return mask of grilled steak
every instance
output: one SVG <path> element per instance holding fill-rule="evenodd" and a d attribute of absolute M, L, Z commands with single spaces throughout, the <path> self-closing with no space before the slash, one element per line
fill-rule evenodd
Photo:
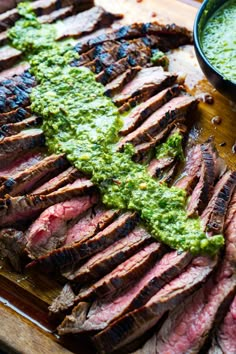
<path fill-rule="evenodd" d="M 112 272 L 105 276 L 92 286 L 81 289 L 81 290 L 76 299 L 82 301 L 98 297 L 102 297 L 108 295 L 114 294 L 122 290 L 136 281 L 137 276 L 141 276 L 150 268 L 150 264 L 155 260 L 159 258 L 163 255 L 164 251 L 164 247 L 156 242 L 148 245 L 123 263 L 122 263 L 112 271 Z"/>
<path fill-rule="evenodd" d="M 183 117 L 178 117 L 180 118 L 176 118 L 173 122 L 169 124 L 160 132 L 151 137 L 153 138 L 148 142 L 144 142 L 139 144 L 134 147 L 134 160 L 136 161 L 140 161 L 145 160 L 146 157 L 151 150 L 151 149 L 165 140 L 170 132 L 172 130 L 182 126 L 185 122 L 185 118 Z"/>
<path fill-rule="evenodd" d="M 0 184 L 4 183 L 7 179 L 12 178 L 22 172 L 33 166 L 44 159 L 45 157 L 45 152 L 43 149 L 39 151 L 31 151 L 27 152 L 21 157 L 15 159 L 15 160 L 8 164 L 9 165 L 5 168 L 1 166 L 0 173 Z"/>
<path fill-rule="evenodd" d="M 122 15 L 115 15 L 105 11 L 101 6 L 95 6 L 90 9 L 74 16 L 68 18 L 64 21 L 64 25 L 61 32 L 59 28 L 57 39 L 62 39 L 70 37 L 74 37 L 77 38 L 83 35 L 94 31 L 102 27 L 110 26 L 114 21 L 114 20 L 119 19 L 123 17 Z"/>
<path fill-rule="evenodd" d="M 106 274 L 135 253 L 141 248 L 152 241 L 152 236 L 142 227 L 138 226 L 127 235 L 103 251 L 90 258 L 87 262 L 77 269 L 66 275 L 66 279 L 82 283 L 94 281 L 100 278 Z"/>
<path fill-rule="evenodd" d="M 22 54 L 20 51 L 12 47 L 8 46 L 5 46 L 0 49 L 0 71 L 1 71 L 10 67 L 14 65 L 20 58 Z M 1 23 L 0 21 L 0 25 L 1 27 Z M 1 14 L 0 16 L 1 18 Z"/>
<path fill-rule="evenodd" d="M 110 323 L 120 316 L 143 305 L 163 286 L 170 281 L 182 271 L 185 268 L 192 258 L 190 254 L 185 253 L 179 254 L 175 251 L 163 256 L 162 260 L 157 260 L 152 268 L 131 288 L 127 292 L 126 288 L 119 296 L 106 297 L 98 300 L 93 303 L 86 315 L 83 322 L 79 322 L 76 316 L 77 310 L 81 305 L 79 304 L 73 311 L 71 316 L 67 317 L 66 325 L 60 325 L 60 332 L 64 334 L 70 332 L 76 333 L 80 332 L 100 330 L 105 328 Z M 73 325 L 71 320 L 74 316 L 76 320 Z"/>
<path fill-rule="evenodd" d="M 69 183 L 73 183 L 77 178 L 81 177 L 81 174 L 76 168 L 70 167 L 55 177 L 46 182 L 42 185 L 36 189 L 33 190 L 32 194 L 37 195 L 42 195 L 49 194 L 55 191 L 59 188 L 63 187 L 67 184 Z"/>
<path fill-rule="evenodd" d="M 93 185 L 91 181 L 78 179 L 73 183 L 62 188 L 61 188 L 54 192 L 47 195 L 43 195 L 39 196 L 35 195 L 30 195 L 15 197 L 9 197 L 9 196 L 4 199 L 0 199 L 0 225 L 5 226 L 15 224 L 21 221 L 27 222 L 36 216 L 45 209 L 55 204 L 68 200 L 72 198 L 77 197 L 93 189 Z"/>
<path fill-rule="evenodd" d="M 8 124 L 13 123 L 19 122 L 31 116 L 31 113 L 29 107 L 23 108 L 19 107 L 12 111 L 5 113 L 0 113 L 0 126 Z"/>
<path fill-rule="evenodd" d="M 212 150 L 212 142 L 205 144 L 201 144 L 201 160 L 202 164 L 200 173 L 200 177 L 199 181 L 194 189 L 190 200 L 188 206 L 188 214 L 191 215 L 198 214 L 196 215 L 201 215 L 207 204 L 212 196 L 213 192 L 215 177 L 215 167 L 214 158 Z"/>
<path fill-rule="evenodd" d="M 137 73 L 141 68 L 142 67 L 135 67 L 130 69 L 129 69 L 115 79 L 105 86 L 105 94 L 110 97 L 111 97 L 117 93 L 118 92 L 122 90 L 124 86 L 134 78 Z"/>
<path fill-rule="evenodd" d="M 163 37 L 163 42 L 165 42 L 165 49 L 175 48 L 180 45 L 192 43 L 192 34 L 185 28 L 174 25 L 161 25 L 156 22 L 151 23 L 136 23 L 129 25 L 124 26 L 112 32 L 103 34 L 94 38 L 89 39 L 87 42 L 82 42 L 77 45 L 77 50 L 79 54 L 87 51 L 97 45 L 109 41 L 120 40 L 127 39 L 125 40 L 133 39 L 145 36 L 154 34 L 156 36 Z M 168 41 L 170 41 L 170 46 L 168 45 Z"/>
<path fill-rule="evenodd" d="M 50 306 L 49 305 L 49 310 L 51 314 L 55 314 L 62 313 L 68 309 L 69 308 L 73 306 L 74 302 L 75 295 L 69 283 L 67 283 L 63 288 L 59 295 L 55 298 Z"/>
<path fill-rule="evenodd" d="M 0 128 L 0 138 L 3 137 L 14 135 L 18 134 L 19 133 L 23 130 L 30 128 L 33 128 L 39 125 L 42 121 L 41 117 L 32 116 L 30 117 L 25 119 L 19 122 L 15 123 L 11 123 L 2 125 Z"/>
<path fill-rule="evenodd" d="M 39 1 L 34 1 L 31 6 L 33 11 L 39 16 L 41 16 L 45 14 L 48 14 L 55 10 L 72 5 L 74 5 L 77 11 L 80 10 L 82 11 L 88 9 L 93 6 L 93 1 L 91 0 L 61 0 L 58 4 L 58 0 L 37 0 Z M 14 24 L 20 17 L 17 8 L 14 8 L 0 15 L 0 30 L 4 30 L 14 25 Z"/>
<path fill-rule="evenodd" d="M 202 215 L 202 224 L 205 229 L 211 234 L 222 233 L 224 228 L 224 223 L 225 217 L 230 200 L 235 188 L 236 184 L 236 171 L 227 171 L 223 176 L 218 182 L 214 188 L 213 195 L 207 207 L 204 211 Z"/>
<path fill-rule="evenodd" d="M 75 219 L 91 207 L 97 200 L 97 195 L 93 196 L 85 196 L 78 198 L 76 198 L 60 203 L 54 205 L 45 210 L 33 224 L 32 224 L 27 233 L 27 250 L 30 257 L 33 258 L 39 257 L 45 254 L 50 251 L 59 247 L 64 244 L 66 237 L 66 231 L 68 226 L 68 222 L 72 219 Z"/>
<path fill-rule="evenodd" d="M 186 296 L 194 291 L 206 278 L 212 271 L 216 264 L 216 260 L 211 259 L 204 257 L 199 257 L 193 260 L 192 264 L 188 267 L 186 271 L 166 285 L 142 307 L 129 313 L 112 323 L 94 337 L 95 344 L 100 352 L 111 352 L 118 349 L 131 342 L 143 334 L 148 330 L 155 325 L 165 312 L 177 306 Z"/>
<path fill-rule="evenodd" d="M 234 354 L 236 351 L 236 345 L 235 341 L 236 335 L 236 297 L 235 295 L 233 302 L 232 302 L 229 310 L 223 322 L 217 330 L 213 340 L 213 342 L 208 354 L 223 354 L 225 353 L 230 354 Z"/>
<path fill-rule="evenodd" d="M 116 241 L 121 237 L 124 237 L 135 225 L 137 221 L 137 215 L 134 213 L 125 213 L 116 220 L 110 225 L 103 230 L 98 233 L 94 236 L 71 245 L 62 247 L 51 252 L 29 264 L 29 266 L 42 265 L 46 265 L 48 270 L 55 269 L 59 268 L 60 269 L 69 265 L 75 266 L 83 259 L 85 259 L 103 250 Z"/>
<path fill-rule="evenodd" d="M 3 165 L 8 162 L 19 156 L 22 152 L 28 151 L 36 147 L 40 147 L 45 145 L 45 140 L 43 132 L 41 129 L 31 129 L 29 130 L 25 130 L 20 133 L 13 136 L 7 137 L 0 141 L 0 160 L 2 165 Z"/>
<path fill-rule="evenodd" d="M 129 115 L 124 118 L 124 124 L 120 132 L 120 135 L 126 135 L 131 132 L 144 122 L 148 117 L 163 105 L 174 97 L 178 95 L 180 92 L 180 86 L 178 85 L 173 85 L 175 86 L 165 89 L 149 99 L 145 102 L 137 106 Z"/>
<path fill-rule="evenodd" d="M 175 186 L 183 189 L 190 195 L 193 189 L 196 185 L 200 177 L 200 170 L 202 162 L 201 157 L 201 149 L 200 145 L 196 145 L 191 148 L 187 154 L 187 159 L 186 165 L 181 178 L 176 182 Z"/>
<path fill-rule="evenodd" d="M 26 241 L 23 233 L 24 232 L 13 229 L 1 229 L 0 234 L 0 257 L 3 259 L 8 259 L 14 269 L 15 270 L 19 272 L 23 270 L 22 269 L 21 257 L 24 251 Z"/>
<path fill-rule="evenodd" d="M 161 67 L 153 67 L 149 68 L 143 68 L 130 83 L 127 84 L 119 94 L 113 97 L 114 103 L 118 106 L 120 106 L 131 99 L 138 98 L 140 103 L 140 97 L 142 97 L 142 101 L 146 101 L 150 97 L 156 93 L 160 91 L 166 87 L 172 85 L 176 80 L 177 76 L 164 71 Z"/>
<path fill-rule="evenodd" d="M 132 143 L 133 145 L 137 145 L 146 141 L 148 142 L 152 140 L 153 137 L 159 133 L 164 129 L 177 118 L 185 116 L 188 112 L 195 104 L 195 98 L 188 96 L 180 96 L 173 99 L 167 103 L 155 112 L 138 128 L 133 132 L 127 135 L 119 144 L 121 149 L 126 143 Z"/>
<path fill-rule="evenodd" d="M 152 159 L 148 167 L 148 171 L 151 176 L 161 178 L 166 171 L 170 170 L 173 166 L 178 160 L 179 159 L 173 156 L 165 156 L 157 159 L 156 158 Z M 184 135 L 187 131 L 187 127 L 184 125 L 179 125 L 173 129 L 170 134 L 169 137 L 173 136 L 173 134 L 177 133 L 183 137 L 184 137 Z"/>
<path fill-rule="evenodd" d="M 57 174 L 66 168 L 69 164 L 64 155 L 52 155 L 47 157 L 41 161 L 40 161 L 33 166 L 28 169 L 21 172 L 13 177 L 8 178 L 3 184 L 0 188 L 0 197 L 4 197 L 7 194 L 14 196 L 31 192 L 39 184 L 44 182 Z"/>

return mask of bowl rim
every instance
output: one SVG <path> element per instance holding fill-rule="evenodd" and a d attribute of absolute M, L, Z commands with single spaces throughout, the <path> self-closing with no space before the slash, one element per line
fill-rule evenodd
<path fill-rule="evenodd" d="M 204 0 L 200 7 L 196 16 L 195 17 L 193 28 L 193 34 L 194 44 L 202 60 L 205 61 L 212 71 L 216 73 L 220 78 L 220 79 L 233 85 L 236 86 L 236 83 L 224 77 L 222 73 L 216 68 L 213 66 L 204 53 L 203 49 L 202 48 L 199 36 L 199 23 L 205 9 L 210 0 Z"/>

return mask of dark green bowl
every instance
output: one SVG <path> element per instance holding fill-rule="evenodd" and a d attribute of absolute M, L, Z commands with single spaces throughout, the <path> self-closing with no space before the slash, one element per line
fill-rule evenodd
<path fill-rule="evenodd" d="M 194 43 L 196 55 L 201 68 L 207 78 L 216 89 L 222 94 L 231 100 L 236 102 L 236 84 L 224 78 L 222 74 L 215 68 L 211 64 L 206 57 L 202 49 L 201 42 L 200 38 L 205 25 L 211 16 L 219 7 L 225 3 L 225 0 L 205 0 L 202 4 L 197 15 L 195 19 L 193 34 L 194 34 Z"/>

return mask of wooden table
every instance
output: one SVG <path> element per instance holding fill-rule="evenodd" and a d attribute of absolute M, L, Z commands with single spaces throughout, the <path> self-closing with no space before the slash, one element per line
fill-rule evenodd
<path fill-rule="evenodd" d="M 28 274 L 20 276 L 2 268 L 0 272 L 0 317 L 1 321 L 0 330 L 0 348 L 4 349 L 9 353 L 41 354 L 58 353 L 70 353 L 59 344 L 60 340 L 50 333 L 53 327 L 48 318 L 47 311 L 48 305 L 59 292 L 60 285 L 42 275 L 32 276 Z M 203 91 L 212 93 L 214 100 L 214 105 L 201 103 L 195 117 L 196 122 L 192 131 L 195 139 L 203 141 L 214 134 L 216 144 L 222 156 L 231 168 L 236 168 L 236 157 L 231 150 L 236 138 L 236 105 L 232 105 L 229 101 L 213 89 L 205 79 L 198 66 L 192 47 L 188 46 L 183 52 L 175 51 L 170 56 L 170 70 L 184 71 L 188 73 L 186 81 L 193 93 L 198 93 Z M 97 0 L 96 2 L 111 11 L 124 13 L 125 17 L 121 22 L 128 23 L 139 21 L 152 21 L 156 20 L 166 23 L 176 22 L 177 24 L 192 28 L 194 19 L 200 2 L 188 0 L 144 0 L 140 2 L 133 0 Z M 70 339 L 64 344 L 73 352 L 81 354 L 88 353 L 89 349 L 85 350 L 82 341 L 75 347 Z M 222 117 L 222 123 L 216 127 L 210 120 L 217 115 Z M 218 145 L 225 142 L 224 146 Z"/>

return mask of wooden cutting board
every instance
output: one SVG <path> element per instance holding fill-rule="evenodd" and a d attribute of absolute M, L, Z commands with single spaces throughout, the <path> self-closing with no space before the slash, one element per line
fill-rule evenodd
<path fill-rule="evenodd" d="M 54 335 L 55 325 L 48 317 L 47 307 L 59 292 L 62 286 L 52 279 L 48 279 L 44 274 L 16 274 L 5 268 L 0 266 L 0 349 L 7 353 L 44 354 L 55 353 L 59 354 L 72 352 L 82 354 L 93 352 L 83 340 L 76 341 L 70 338 L 63 341 Z M 194 139 L 201 142 L 211 136 L 215 136 L 215 142 L 222 156 L 231 168 L 236 168 L 236 156 L 232 151 L 232 147 L 236 140 L 236 106 L 214 90 L 206 80 L 198 67 L 192 46 L 188 46 L 183 50 L 176 50 L 170 56 L 170 70 L 187 72 L 186 81 L 193 93 L 207 92 L 211 93 L 214 99 L 214 104 L 201 103 L 196 113 L 192 118 L 195 122 L 191 134 Z M 97 0 L 96 3 L 111 11 L 126 14 L 121 23 L 129 23 L 137 21 L 153 21 L 157 20 L 164 23 L 170 23 L 174 22 L 192 29 L 195 16 L 200 5 L 198 1 L 184 0 L 145 0 L 141 1 L 135 0 Z M 219 116 L 223 119 L 221 125 L 213 125 L 211 121 L 214 116 Z"/>

